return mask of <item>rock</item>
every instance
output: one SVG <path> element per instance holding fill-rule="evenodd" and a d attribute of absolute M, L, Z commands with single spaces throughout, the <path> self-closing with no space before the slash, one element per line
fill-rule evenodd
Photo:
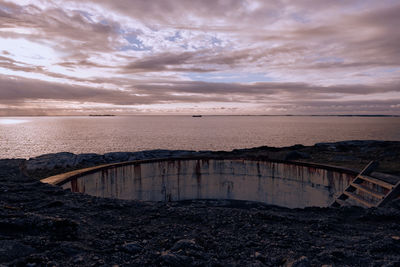
<path fill-rule="evenodd" d="M 140 160 L 145 158 L 145 156 L 143 152 L 135 152 L 133 153 L 129 156 L 128 161 Z"/>
<path fill-rule="evenodd" d="M 80 247 L 75 244 L 67 242 L 62 242 L 59 247 L 58 249 L 61 253 L 67 255 L 65 256 L 71 257 L 80 253 L 81 249 Z"/>
<path fill-rule="evenodd" d="M 285 160 L 290 160 L 305 159 L 309 159 L 310 157 L 310 155 L 308 153 L 304 152 L 295 151 L 291 151 L 287 153 L 284 159 Z"/>
<path fill-rule="evenodd" d="M 49 267 L 55 267 L 59 265 L 57 263 L 53 261 L 50 261 L 46 263 L 46 266 Z"/>
<path fill-rule="evenodd" d="M 202 249 L 199 245 L 198 246 L 194 240 L 185 239 L 181 239 L 175 243 L 171 249 L 171 251 L 185 250 L 190 249 L 197 250 Z"/>
<path fill-rule="evenodd" d="M 108 153 L 104 154 L 104 158 L 107 163 L 115 162 L 119 162 L 128 161 L 128 160 L 130 157 L 131 153 L 127 152 L 110 152 L 112 153 Z"/>
<path fill-rule="evenodd" d="M 399 240 L 394 239 L 391 237 L 385 237 L 385 238 L 378 240 L 377 240 L 371 244 L 370 243 L 369 249 L 371 253 L 390 252 L 400 251 L 400 244 Z"/>
<path fill-rule="evenodd" d="M 43 208 L 54 208 L 63 206 L 65 204 L 61 201 L 56 200 L 58 201 L 53 201 L 43 206 Z"/>
<path fill-rule="evenodd" d="M 87 153 L 85 154 L 81 154 L 77 155 L 75 160 L 74 165 L 85 164 L 90 165 L 94 165 L 104 163 L 104 159 L 102 155 L 97 154 L 93 153 Z"/>
<path fill-rule="evenodd" d="M 25 164 L 26 159 L 4 159 L 0 160 L 0 180 L 13 180 L 22 181 L 29 180 L 29 177 L 26 176 L 23 171 L 23 167 Z"/>
<path fill-rule="evenodd" d="M 266 265 L 261 262 L 257 260 L 253 262 L 248 266 L 255 267 L 265 267 Z"/>
<path fill-rule="evenodd" d="M 78 255 L 76 256 L 72 259 L 73 264 L 74 263 L 75 264 L 81 263 L 85 260 L 84 259 L 82 255 Z"/>
<path fill-rule="evenodd" d="M 193 151 L 183 150 L 174 150 L 172 151 L 171 152 L 171 156 L 174 157 L 183 157 L 197 153 L 198 152 Z"/>
<path fill-rule="evenodd" d="M 338 150 L 336 148 L 336 144 L 334 143 L 316 143 L 315 146 L 317 148 L 321 150 L 321 149 L 324 150 L 334 151 Z"/>
<path fill-rule="evenodd" d="M 26 161 L 25 165 L 27 170 L 30 172 L 38 170 L 51 170 L 57 168 L 63 168 L 74 167 L 80 165 L 90 166 L 103 163 L 112 163 L 154 158 L 178 157 L 194 153 L 194 151 L 176 150 L 146 150 L 148 151 L 134 152 L 112 152 L 101 155 L 93 153 L 87 153 L 76 155 L 72 153 L 66 152 L 47 154 L 32 158 Z M 21 162 L 26 160 L 20 160 Z"/>
<path fill-rule="evenodd" d="M 78 236 L 78 223 L 69 219 L 59 219 L 55 218 L 57 219 L 52 219 L 48 226 L 50 226 L 49 230 L 53 233 L 53 237 L 59 240 L 75 240 Z"/>
<path fill-rule="evenodd" d="M 14 240 L 0 240 L 0 262 L 7 262 L 13 260 L 17 258 L 21 258 L 29 255 L 35 252 L 35 249 L 31 247 Z"/>
<path fill-rule="evenodd" d="M 351 161 L 357 160 L 357 158 L 353 156 L 349 155 L 337 155 L 332 158 L 332 161 L 342 162 Z"/>
<path fill-rule="evenodd" d="M 132 254 L 136 254 L 142 251 L 143 249 L 143 248 L 139 243 L 135 242 L 129 242 L 131 243 L 127 243 L 121 246 L 122 250 L 128 253 Z"/>
<path fill-rule="evenodd" d="M 75 154 L 67 152 L 60 152 L 62 153 L 48 154 L 43 155 L 33 158 L 29 159 L 26 163 L 26 168 L 28 171 L 43 170 L 47 169 L 48 170 L 56 168 L 64 168 L 71 167 L 75 166 L 76 158 L 77 157 Z"/>
<path fill-rule="evenodd" d="M 303 256 L 299 258 L 298 259 L 293 261 L 286 264 L 285 267 L 309 267 L 311 266 L 309 261 L 307 257 L 305 256 Z"/>
<path fill-rule="evenodd" d="M 164 252 L 160 257 L 162 261 L 163 261 L 169 265 L 170 266 L 177 266 L 175 267 L 182 266 L 190 266 L 192 259 L 186 256 L 180 255 L 174 253 L 168 252 Z"/>
<path fill-rule="evenodd" d="M 194 153 L 194 151 L 178 150 L 160 150 L 156 149 L 158 150 L 151 150 L 136 152 L 113 152 L 104 154 L 104 158 L 105 162 L 109 163 L 116 162 L 130 161 L 148 159 L 156 158 L 179 157 Z"/>

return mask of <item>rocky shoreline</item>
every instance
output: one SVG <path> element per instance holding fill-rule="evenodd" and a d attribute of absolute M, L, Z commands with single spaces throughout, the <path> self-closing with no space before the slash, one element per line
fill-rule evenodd
<path fill-rule="evenodd" d="M 286 148 L 265 147 L 237 150 L 230 152 L 152 150 L 154 151 L 108 153 L 104 155 L 90 154 L 75 155 L 70 153 L 49 154 L 27 160 L 23 159 L 0 159 L 0 265 L 25 266 L 192 266 L 400 266 L 400 202 L 396 201 L 384 208 L 363 209 L 358 207 L 290 209 L 242 201 L 203 200 L 163 203 L 157 203 L 98 198 L 69 192 L 60 188 L 40 183 L 38 179 L 71 170 L 107 163 L 152 158 L 204 156 L 209 157 L 259 157 L 282 160 L 297 160 L 335 165 L 359 170 L 370 160 L 380 161 L 380 171 L 400 175 L 400 142 L 366 141 L 346 141 L 335 143 L 326 143 L 308 147 L 298 145 Z"/>

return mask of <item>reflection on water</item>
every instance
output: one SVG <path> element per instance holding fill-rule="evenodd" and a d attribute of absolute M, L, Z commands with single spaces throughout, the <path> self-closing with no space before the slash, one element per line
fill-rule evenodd
<path fill-rule="evenodd" d="M 11 124 L 18 124 L 28 122 L 28 120 L 16 119 L 0 119 L 0 124 L 6 125 Z"/>
<path fill-rule="evenodd" d="M 204 116 L 200 119 L 189 116 L 132 116 L 98 117 L 81 116 L 83 117 L 38 117 L 0 118 L 4 123 L 0 125 L 0 158 L 21 157 L 26 158 L 48 153 L 53 153 L 65 151 L 76 153 L 97 153 L 102 154 L 114 151 L 135 151 L 155 149 L 217 150 L 228 150 L 261 146 L 287 146 L 297 144 L 311 145 L 318 142 L 331 142 L 345 140 L 363 140 L 367 139 L 388 140 L 400 140 L 400 118 L 396 117 L 373 118 L 359 117 L 302 117 L 230 116 Z"/>

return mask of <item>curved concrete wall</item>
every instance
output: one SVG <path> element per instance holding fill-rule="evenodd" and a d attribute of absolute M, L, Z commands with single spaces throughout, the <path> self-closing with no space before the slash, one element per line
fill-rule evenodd
<path fill-rule="evenodd" d="M 255 201 L 293 208 L 300 208 L 310 206 L 329 206 L 337 195 L 341 193 L 354 178 L 354 174 L 334 169 L 291 163 L 276 162 L 253 160 L 246 160 L 210 159 L 206 160 L 184 159 L 154 161 L 112 165 L 96 170 L 91 170 L 91 173 L 81 174 L 58 183 L 64 188 L 69 188 L 74 192 L 86 193 L 94 196 L 151 201 L 171 201 L 193 199 L 230 199 Z"/>

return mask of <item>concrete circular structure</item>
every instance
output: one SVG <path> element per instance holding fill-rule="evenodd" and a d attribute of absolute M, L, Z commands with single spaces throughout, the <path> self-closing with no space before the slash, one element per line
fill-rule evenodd
<path fill-rule="evenodd" d="M 326 207 L 332 203 L 337 195 L 341 193 L 354 178 L 358 174 L 351 170 L 329 166 L 296 162 L 274 161 L 255 159 L 229 159 L 211 158 L 207 159 L 191 158 L 177 158 L 173 159 L 154 159 L 103 165 L 62 174 L 43 179 L 42 182 L 58 185 L 73 192 L 78 192 L 101 197 L 142 200 L 147 201 L 175 201 L 193 199 L 228 199 L 254 201 L 292 208 L 300 208 L 312 206 Z"/>

